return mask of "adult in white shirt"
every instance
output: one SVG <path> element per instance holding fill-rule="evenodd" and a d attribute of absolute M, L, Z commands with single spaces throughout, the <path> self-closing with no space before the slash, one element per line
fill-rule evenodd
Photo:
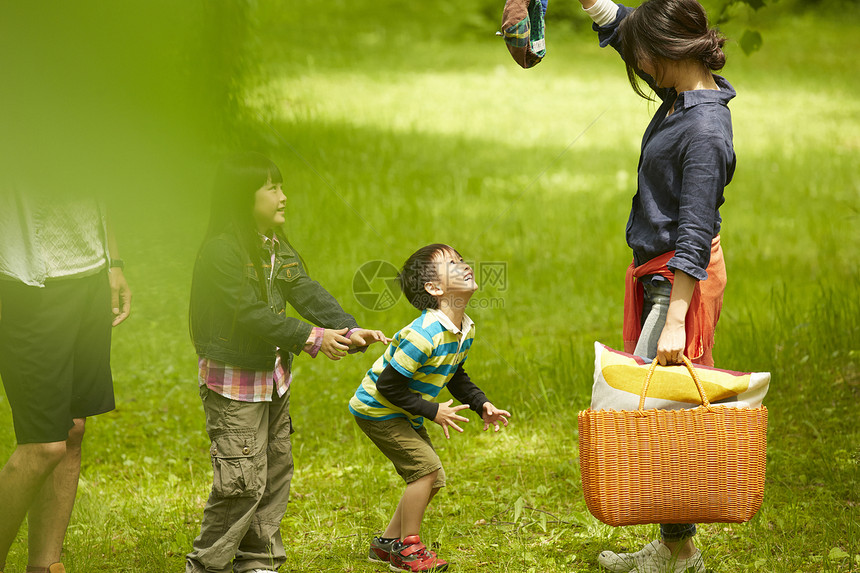
<path fill-rule="evenodd" d="M 13 416 L 17 447 L 0 471 L 0 498 L 3 502 L 3 518 L 0 522 L 0 571 L 25 515 L 28 519 L 28 573 L 65 573 L 60 557 L 75 498 L 81 465 L 81 450 L 86 418 L 115 408 L 110 363 L 111 329 L 129 316 L 131 295 L 103 207 L 95 199 L 26 194 L 6 188 L 0 190 L 0 373 Z"/>

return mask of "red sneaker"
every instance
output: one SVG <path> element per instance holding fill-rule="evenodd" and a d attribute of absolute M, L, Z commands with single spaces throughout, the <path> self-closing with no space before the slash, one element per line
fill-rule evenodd
<path fill-rule="evenodd" d="M 440 559 L 423 544 L 417 534 L 407 537 L 392 547 L 389 567 L 392 571 L 413 573 L 418 572 L 439 572 L 448 570 L 448 563 Z"/>
<path fill-rule="evenodd" d="M 368 554 L 368 560 L 372 562 L 383 563 L 390 563 L 390 555 L 393 547 L 400 542 L 395 539 L 386 542 L 378 537 L 373 537 Z"/>

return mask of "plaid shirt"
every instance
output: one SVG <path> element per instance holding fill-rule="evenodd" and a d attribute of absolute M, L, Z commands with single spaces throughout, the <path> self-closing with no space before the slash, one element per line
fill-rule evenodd
<path fill-rule="evenodd" d="M 287 392 L 292 380 L 292 374 L 283 367 L 280 355 L 278 355 L 273 370 L 261 371 L 240 368 L 206 357 L 198 357 L 198 386 L 206 386 L 211 390 L 229 399 L 244 402 L 257 402 L 272 401 L 274 390 L 280 398 Z M 314 335 L 314 344 L 302 350 L 314 358 L 317 356 L 323 339 L 324 329 L 316 326 L 313 331 Z M 367 347 L 349 349 L 350 353 L 366 351 Z M 346 336 L 349 337 L 356 329 L 350 329 Z"/>
<path fill-rule="evenodd" d="M 198 362 L 199 370 L 198 381 L 200 386 L 206 386 L 211 390 L 229 399 L 244 402 L 259 402 L 272 401 L 275 390 L 280 398 L 286 393 L 292 380 L 291 373 L 285 370 L 282 365 L 280 356 L 278 356 L 272 371 L 258 371 L 234 367 L 210 358 L 200 357 Z"/>
<path fill-rule="evenodd" d="M 258 370 L 236 367 L 214 359 L 198 356 L 198 386 L 206 386 L 211 390 L 229 399 L 244 402 L 257 402 L 272 401 L 274 390 L 280 398 L 287 392 L 292 380 L 291 372 L 283 367 L 280 354 L 277 354 L 273 370 Z M 269 273 L 274 272 L 276 254 L 279 242 L 276 235 L 270 237 L 260 234 L 262 245 L 268 252 L 270 259 Z M 325 329 L 320 327 L 314 327 L 312 332 L 313 336 L 313 343 L 301 349 L 313 358 L 317 356 L 322 343 Z M 366 351 L 366 347 L 349 349 L 349 353 Z M 347 338 L 359 328 L 352 328 L 346 334 Z"/>

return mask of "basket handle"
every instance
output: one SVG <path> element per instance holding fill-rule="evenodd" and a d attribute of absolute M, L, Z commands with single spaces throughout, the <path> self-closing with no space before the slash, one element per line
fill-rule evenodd
<path fill-rule="evenodd" d="M 702 405 L 710 412 L 714 411 L 707 397 L 703 386 L 697 372 L 688 357 L 682 354 L 681 358 L 690 373 L 692 378 L 695 383 L 700 396 L 702 400 Z M 657 357 L 652 362 L 647 372 L 641 393 L 639 406 L 635 416 L 640 417 L 645 416 L 644 407 L 647 391 L 654 373 L 658 364 Z"/>

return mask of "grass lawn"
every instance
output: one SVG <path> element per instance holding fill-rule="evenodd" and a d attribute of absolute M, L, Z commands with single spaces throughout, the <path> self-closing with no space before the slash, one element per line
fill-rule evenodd
<path fill-rule="evenodd" d="M 576 412 L 589 406 L 594 339 L 621 348 L 622 276 L 631 256 L 623 240 L 641 135 L 656 106 L 634 96 L 615 52 L 598 49 L 587 24 L 549 19 L 549 56 L 534 70 L 519 70 L 494 34 L 496 23 L 480 8 L 458 17 L 459 3 L 346 2 L 333 1 L 288 9 L 275 2 L 258 6 L 257 73 L 245 96 L 270 126 L 271 153 L 286 175 L 289 235 L 312 272 L 363 325 L 392 334 L 417 314 L 403 299 L 383 313 L 362 307 L 353 296 L 353 276 L 363 263 L 382 259 L 398 267 L 419 245 L 449 242 L 486 273 L 471 313 L 479 328 L 469 373 L 495 404 L 514 413 L 509 428 L 497 435 L 483 434 L 476 420 L 449 441 L 431 428 L 450 480 L 426 513 L 422 534 L 458 572 L 596 572 L 599 550 L 637 548 L 657 535 L 654 525 L 613 529 L 589 516 L 582 497 L 578 463 Z M 732 105 L 738 168 L 721 211 L 729 280 L 715 351 L 718 367 L 772 372 L 767 475 L 764 505 L 750 523 L 701 525 L 697 539 L 710 572 L 860 572 L 860 295 L 860 79 L 852 62 L 860 46 L 860 11 L 847 14 L 760 19 L 766 44 L 749 58 L 730 42 L 725 75 L 739 92 Z M 132 319 L 114 332 L 113 362 L 118 410 L 89 420 L 79 496 L 66 541 L 65 561 L 70 572 L 178 572 L 196 534 L 212 476 L 203 416 L 196 389 L 196 361 L 185 326 L 191 266 L 206 224 L 208 174 L 180 195 L 157 191 L 116 206 L 116 227 L 135 297 Z M 336 362 L 305 357 L 296 361 L 292 399 L 296 471 L 290 507 L 282 525 L 289 560 L 282 571 L 382 571 L 365 560 L 367 542 L 385 526 L 403 485 L 351 419 L 345 404 L 381 347 L 363 355 Z M 0 459 L 6 459 L 15 444 L 8 404 L 0 393 Z M 27 559 L 24 529 L 10 554 L 6 571 L 23 571 Z"/>

